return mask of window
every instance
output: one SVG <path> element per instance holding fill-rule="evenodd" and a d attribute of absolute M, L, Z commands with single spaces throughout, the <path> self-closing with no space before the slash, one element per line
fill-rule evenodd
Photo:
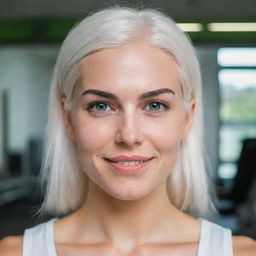
<path fill-rule="evenodd" d="M 223 179 L 232 179 L 236 174 L 237 168 L 236 163 L 240 155 L 243 139 L 248 138 L 256 137 L 256 48 L 222 48 L 218 50 L 218 63 L 220 67 L 218 75 L 219 80 L 221 104 L 220 107 L 220 134 L 219 155 L 220 163 L 218 172 L 218 176 Z"/>

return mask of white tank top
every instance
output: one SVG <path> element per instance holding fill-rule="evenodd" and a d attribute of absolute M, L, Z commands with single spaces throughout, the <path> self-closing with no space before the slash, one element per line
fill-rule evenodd
<path fill-rule="evenodd" d="M 204 219 L 200 219 L 201 221 L 201 231 L 198 251 L 197 256 L 233 256 L 233 252 L 232 237 L 231 231 Z M 53 224 L 57 219 L 57 217 L 46 222 L 29 229 L 26 229 L 24 233 L 23 244 L 23 252 L 22 256 L 57 256 L 56 250 L 54 242 L 54 233 Z"/>

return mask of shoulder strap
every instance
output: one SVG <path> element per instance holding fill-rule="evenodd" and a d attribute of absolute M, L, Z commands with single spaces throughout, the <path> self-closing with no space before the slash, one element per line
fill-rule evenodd
<path fill-rule="evenodd" d="M 23 244 L 23 252 L 22 256 L 57 256 L 54 244 L 53 226 L 53 222 L 57 219 L 51 219 L 50 221 L 40 224 L 32 228 L 28 229 L 26 229 L 24 233 Z"/>
<path fill-rule="evenodd" d="M 233 256 L 232 234 L 230 230 L 213 223 L 206 220 L 201 220 L 201 234 L 198 252 L 198 256 Z"/>

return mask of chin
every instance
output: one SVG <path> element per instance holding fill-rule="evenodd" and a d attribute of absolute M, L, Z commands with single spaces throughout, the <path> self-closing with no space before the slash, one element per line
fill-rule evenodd
<path fill-rule="evenodd" d="M 134 201 L 139 200 L 147 196 L 150 192 L 145 190 L 143 191 L 141 188 L 140 190 L 133 188 L 127 189 L 126 190 L 124 185 L 121 190 L 109 191 L 109 193 L 113 198 L 118 199 L 124 201 Z"/>

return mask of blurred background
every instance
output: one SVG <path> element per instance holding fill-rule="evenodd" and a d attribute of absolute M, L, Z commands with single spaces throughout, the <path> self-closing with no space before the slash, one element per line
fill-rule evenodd
<path fill-rule="evenodd" d="M 224 0 L 220 1 L 198 0 L 145 0 L 141 1 L 65 0 L 0 0 L 0 237 L 22 234 L 25 229 L 47 220 L 48 216 L 39 219 L 33 214 L 42 201 L 38 177 L 41 164 L 42 141 L 47 119 L 47 105 L 50 81 L 54 65 L 61 43 L 73 25 L 92 12 L 117 4 L 123 6 L 157 8 L 175 19 L 182 30 L 188 33 L 196 48 L 202 69 L 205 125 L 205 145 L 208 156 L 207 165 L 218 196 L 216 206 L 220 213 L 213 221 L 232 230 L 234 234 L 246 235 L 256 239 L 256 74 L 256 4 L 254 0 Z"/>

